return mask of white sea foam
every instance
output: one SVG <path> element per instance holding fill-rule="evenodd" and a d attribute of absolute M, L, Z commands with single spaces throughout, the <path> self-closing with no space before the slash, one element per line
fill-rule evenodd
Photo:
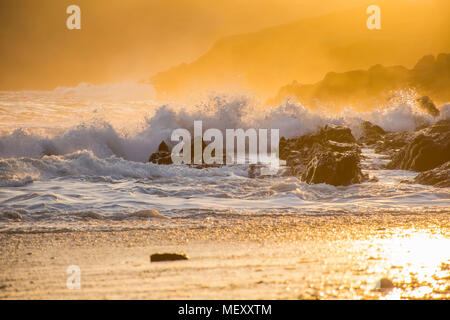
<path fill-rule="evenodd" d="M 380 162 L 387 161 L 369 150 L 363 150 L 367 157 L 362 168 L 372 176 L 377 176 L 380 182 L 342 187 L 335 187 L 323 184 L 308 185 L 294 177 L 270 177 L 262 179 L 248 179 L 248 166 L 242 165 L 197 169 L 182 165 L 160 166 L 147 162 L 149 155 L 156 150 L 161 140 L 169 141 L 172 131 L 178 128 L 193 130 L 194 120 L 203 120 L 203 129 L 270 128 L 280 129 L 280 135 L 289 138 L 314 132 L 327 123 L 348 125 L 357 136 L 361 120 L 368 120 L 388 131 L 412 130 L 422 125 L 450 118 L 450 104 L 442 105 L 440 117 L 433 118 L 414 105 L 403 102 L 389 105 L 371 112 L 358 112 L 348 109 L 336 114 L 325 110 L 312 111 L 298 103 L 287 102 L 271 108 L 262 108 L 257 100 L 243 96 L 218 96 L 193 105 L 159 104 L 151 100 L 137 102 L 133 97 L 146 99 L 151 97 L 145 84 L 142 88 L 142 95 L 113 93 L 121 87 L 113 86 L 105 88 L 82 85 L 74 89 L 60 88 L 51 92 L 0 93 L 0 127 L 6 129 L 0 138 L 0 230 L 28 230 L 52 228 L 55 224 L 62 223 L 58 228 L 79 228 L 75 222 L 93 219 L 97 221 L 119 221 L 131 219 L 157 219 L 163 217 L 200 216 L 204 213 L 218 215 L 223 213 L 244 214 L 290 213 L 327 214 L 337 212 L 368 212 L 373 213 L 396 210 L 420 212 L 448 211 L 449 190 L 411 184 L 401 184 L 401 180 L 411 180 L 415 173 L 404 171 L 381 170 Z M 57 128 L 54 132 L 36 130 L 38 125 Z M 162 216 L 157 215 L 152 209 L 156 209 Z M 78 112 L 83 114 L 79 121 Z"/>
<path fill-rule="evenodd" d="M 150 116 L 146 118 L 142 116 L 140 120 L 140 129 L 132 133 L 119 129 L 107 122 L 98 120 L 98 114 L 95 119 L 66 129 L 61 133 L 51 136 L 38 134 L 26 128 L 19 128 L 9 133 L 0 136 L 0 157 L 33 157 L 37 158 L 43 155 L 62 155 L 84 150 L 90 150 L 98 157 L 103 158 L 113 156 L 121 157 L 128 160 L 145 162 L 163 139 L 169 142 L 172 131 L 178 128 L 185 128 L 193 132 L 193 120 L 203 120 L 204 131 L 208 128 L 217 128 L 221 130 L 241 128 L 276 128 L 280 129 L 280 135 L 288 138 L 313 132 L 323 125 L 330 123 L 350 126 L 356 135 L 358 135 L 358 125 L 361 120 L 368 120 L 380 126 L 387 131 L 397 131 L 412 130 L 424 124 L 430 124 L 440 119 L 449 117 L 450 109 L 448 104 L 443 106 L 441 116 L 435 119 L 419 109 L 407 104 L 400 104 L 370 112 L 357 112 L 350 110 L 346 110 L 337 115 L 325 110 L 311 111 L 300 104 L 287 102 L 279 106 L 262 110 L 254 100 L 244 97 L 215 97 L 207 102 L 189 107 L 177 105 L 172 106 L 163 105 L 149 111 Z M 123 104 L 122 109 L 133 108 L 133 105 Z M 124 118 L 122 122 L 127 123 L 128 118 Z"/>

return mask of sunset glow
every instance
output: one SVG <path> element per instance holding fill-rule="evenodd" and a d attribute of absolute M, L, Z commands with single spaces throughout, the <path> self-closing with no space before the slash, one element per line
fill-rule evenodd
<path fill-rule="evenodd" d="M 267 300 L 354 299 L 450 299 L 450 0 L 0 0 L 0 299 L 150 299 L 156 307 L 185 319 L 216 319 L 251 314 L 280 317 L 288 309 Z M 262 300 L 261 304 L 213 304 L 210 300 Z M 155 304 L 161 300 L 182 300 L 171 305 Z M 190 304 L 183 300 L 201 300 Z"/>

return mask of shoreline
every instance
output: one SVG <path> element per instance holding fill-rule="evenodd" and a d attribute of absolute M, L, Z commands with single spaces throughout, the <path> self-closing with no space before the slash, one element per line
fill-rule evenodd
<path fill-rule="evenodd" d="M 450 254 L 445 252 L 450 243 L 450 213 L 428 214 L 340 215 L 292 217 L 287 216 L 231 218 L 225 223 L 212 219 L 208 225 L 182 225 L 174 228 L 125 231 L 96 231 L 37 233 L 0 233 L 2 261 L 0 265 L 0 299 L 358 299 L 405 298 L 450 299 Z M 175 252 L 188 254 L 190 260 L 182 261 L 150 263 L 150 255 L 159 252 Z M 81 290 L 69 290 L 66 286 L 68 275 L 66 270 L 72 264 L 81 268 Z M 376 282 L 385 276 L 393 281 L 394 289 L 388 292 L 375 289 Z"/>

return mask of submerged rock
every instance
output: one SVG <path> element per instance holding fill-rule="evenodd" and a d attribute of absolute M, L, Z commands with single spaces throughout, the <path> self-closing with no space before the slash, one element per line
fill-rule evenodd
<path fill-rule="evenodd" d="M 174 253 L 155 253 L 157 254 L 152 254 L 150 257 L 150 261 L 153 262 L 173 261 L 186 260 L 190 259 L 184 254 Z"/>
<path fill-rule="evenodd" d="M 450 160 L 444 164 L 436 168 L 421 173 L 415 177 L 414 182 L 419 184 L 430 185 L 437 187 L 445 188 L 446 187 L 450 187 Z"/>

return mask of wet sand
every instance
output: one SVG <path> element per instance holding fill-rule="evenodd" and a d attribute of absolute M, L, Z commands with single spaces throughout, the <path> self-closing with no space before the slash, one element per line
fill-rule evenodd
<path fill-rule="evenodd" d="M 287 216 L 208 218 L 195 223 L 179 223 L 174 226 L 172 222 L 158 222 L 160 227 L 129 231 L 95 231 L 32 233 L 0 233 L 0 299 L 381 299 L 450 299 L 450 212 L 434 214 L 411 214 L 391 213 L 372 215 Z M 190 259 L 186 261 L 150 263 L 150 254 L 159 252 L 178 252 L 187 254 Z M 75 264 L 81 269 L 81 290 L 67 289 L 67 267 Z M 376 290 L 376 282 L 382 278 L 389 278 L 395 287 L 390 290 Z"/>

